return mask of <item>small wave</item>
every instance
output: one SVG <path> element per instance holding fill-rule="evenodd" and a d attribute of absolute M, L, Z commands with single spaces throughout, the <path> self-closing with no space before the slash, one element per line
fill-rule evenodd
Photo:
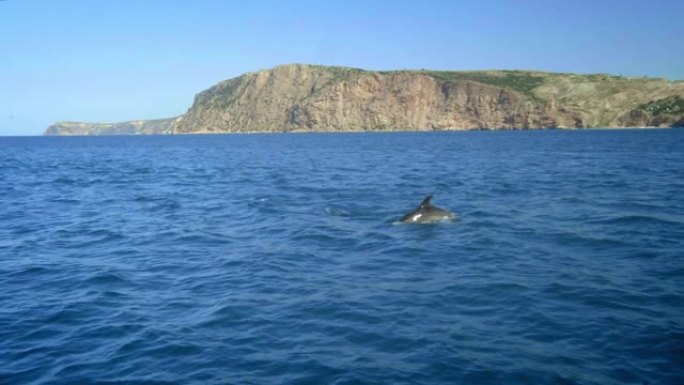
<path fill-rule="evenodd" d="M 50 184 L 57 184 L 68 185 L 72 185 L 76 184 L 76 180 L 73 179 L 68 177 L 62 176 L 60 176 L 51 181 Z"/>
<path fill-rule="evenodd" d="M 158 204 L 157 204 L 149 208 L 150 211 L 163 212 L 168 212 L 181 210 L 182 206 L 179 202 L 173 201 L 168 201 Z"/>
<path fill-rule="evenodd" d="M 325 209 L 325 213 L 330 216 L 343 217 L 350 217 L 353 215 L 350 211 L 343 209 L 331 207 L 326 207 Z"/>
<path fill-rule="evenodd" d="M 104 285 L 125 284 L 130 282 L 126 277 L 119 273 L 107 272 L 101 272 L 93 275 L 85 279 L 84 283 L 91 285 Z"/>
<path fill-rule="evenodd" d="M 149 202 L 155 202 L 159 199 L 157 198 L 146 196 L 142 195 L 144 196 L 138 196 L 133 199 L 134 202 L 144 202 L 142 203 Z"/>
<path fill-rule="evenodd" d="M 611 225 L 623 225 L 628 226 L 637 225 L 652 224 L 675 225 L 680 225 L 684 224 L 684 217 L 680 217 L 673 215 L 636 214 L 627 214 L 622 216 L 601 220 L 600 223 Z"/>
<path fill-rule="evenodd" d="M 113 242 L 121 241 L 126 239 L 126 236 L 120 233 L 106 229 L 98 229 L 85 232 L 71 231 L 63 230 L 56 232 L 56 237 L 60 241 L 57 243 L 66 248 L 77 249 L 93 246 L 101 246 Z"/>
<path fill-rule="evenodd" d="M 76 204 L 81 203 L 81 201 L 77 199 L 67 198 L 55 198 L 50 201 L 51 203 L 62 204 Z"/>
<path fill-rule="evenodd" d="M 144 196 L 139 196 L 135 198 L 134 197 L 133 201 L 141 204 L 146 210 L 154 212 L 165 212 L 176 211 L 182 208 L 182 205 L 178 201 L 170 199 L 164 198 Z"/>
<path fill-rule="evenodd" d="M 171 240 L 172 244 L 183 245 L 193 244 L 205 246 L 213 244 L 223 244 L 228 242 L 231 240 L 226 235 L 208 232 L 196 232 L 194 233 L 180 234 L 176 234 Z"/>
<path fill-rule="evenodd" d="M 339 237 L 322 231 L 312 231 L 308 229 L 296 231 L 292 234 L 291 239 L 298 242 L 314 242 L 314 244 L 339 244 Z"/>
<path fill-rule="evenodd" d="M 248 318 L 252 312 L 248 306 L 232 304 L 230 305 L 222 305 L 210 310 L 210 313 L 202 316 L 198 322 L 197 327 L 206 328 L 212 328 L 216 327 L 220 328 L 225 327 L 226 324 L 239 324 L 244 320 Z"/>
<path fill-rule="evenodd" d="M 88 311 L 86 304 L 71 304 L 64 308 L 53 312 L 46 317 L 43 321 L 46 324 L 61 324 L 69 327 L 73 327 L 76 325 L 87 324 L 93 317 L 95 315 Z"/>
<path fill-rule="evenodd" d="M 53 271 L 52 269 L 47 267 L 41 266 L 29 266 L 10 274 L 13 276 L 17 276 L 19 277 L 24 276 L 31 277 L 35 277 L 46 274 L 52 273 Z"/>
<path fill-rule="evenodd" d="M 181 381 L 157 380 L 146 379 L 147 376 L 142 376 L 138 379 L 129 375 L 126 380 L 98 380 L 91 382 L 94 385 L 181 385 L 185 382 Z M 90 378 L 88 381 L 90 382 Z"/>
<path fill-rule="evenodd" d="M 447 225 L 452 224 L 459 221 L 459 216 L 455 215 L 450 218 L 441 218 L 433 220 L 427 222 L 413 223 L 406 223 L 399 220 L 393 220 L 389 223 L 393 226 L 403 225 L 433 226 Z"/>
<path fill-rule="evenodd" d="M 145 351 L 145 355 L 152 357 L 156 357 L 166 359 L 173 357 L 178 357 L 178 358 L 194 356 L 201 354 L 204 350 L 201 346 L 189 343 L 166 343 L 147 350 Z"/>

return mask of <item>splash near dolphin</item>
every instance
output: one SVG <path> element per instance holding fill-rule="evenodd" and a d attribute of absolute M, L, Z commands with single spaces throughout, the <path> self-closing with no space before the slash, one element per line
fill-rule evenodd
<path fill-rule="evenodd" d="M 427 195 L 418 207 L 405 215 L 400 220 L 401 223 L 418 224 L 427 224 L 453 220 L 455 218 L 455 214 L 447 210 L 438 207 L 431 204 L 432 195 Z"/>

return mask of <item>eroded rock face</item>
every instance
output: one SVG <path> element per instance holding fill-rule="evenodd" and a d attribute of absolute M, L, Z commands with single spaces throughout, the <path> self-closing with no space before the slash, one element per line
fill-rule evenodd
<path fill-rule="evenodd" d="M 153 121 L 139 121 L 114 124 L 58 123 L 48 128 L 46 135 L 66 135 L 254 132 L 324 131 L 439 130 L 569 128 L 674 126 L 684 121 L 683 113 L 660 111 L 671 105 L 676 106 L 684 92 L 684 83 L 655 79 L 630 79 L 605 75 L 582 75 L 516 71 L 485 71 L 463 72 L 431 71 L 401 71 L 375 72 L 349 68 L 293 64 L 247 74 L 220 83 L 198 94 L 191 108 L 182 117 Z"/>
<path fill-rule="evenodd" d="M 369 74 L 351 80 L 340 82 L 302 101 L 293 108 L 287 128 L 294 129 L 341 131 L 348 130 L 434 130 L 457 129 L 510 129 L 560 127 L 575 127 L 578 116 L 556 109 L 549 105 L 531 100 L 514 91 L 466 80 L 450 82 L 441 82 L 425 75 L 400 73 L 387 75 Z"/>
<path fill-rule="evenodd" d="M 287 130 L 293 109 L 306 98 L 335 82 L 353 75 L 358 70 L 301 65 L 289 65 L 245 75 L 221 83 L 197 95 L 194 104 L 173 129 L 174 133 L 203 132 L 247 132 L 264 131 L 269 132 Z"/>
<path fill-rule="evenodd" d="M 212 132 L 349 131 L 382 130 L 500 129 L 544 128 L 553 127 L 575 127 L 581 124 L 581 117 L 577 114 L 528 97 L 515 91 L 468 80 L 440 81 L 425 74 L 405 72 L 393 72 L 385 74 L 348 69 L 336 69 L 331 71 L 326 68 L 301 65 L 290 65 L 246 75 L 220 84 L 198 95 L 193 106 L 172 130 L 177 133 L 198 132 Z"/>

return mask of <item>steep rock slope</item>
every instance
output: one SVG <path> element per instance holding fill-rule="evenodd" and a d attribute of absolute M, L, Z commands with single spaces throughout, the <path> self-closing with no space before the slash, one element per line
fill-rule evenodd
<path fill-rule="evenodd" d="M 171 129 L 175 133 L 208 132 L 342 131 L 377 130 L 408 130 L 576 127 L 581 125 L 580 116 L 561 107 L 542 102 L 512 89 L 488 84 L 469 79 L 441 80 L 425 73 L 403 71 L 382 73 L 343 68 L 302 65 L 289 65 L 245 75 L 224 82 L 198 95 L 192 107 Z"/>

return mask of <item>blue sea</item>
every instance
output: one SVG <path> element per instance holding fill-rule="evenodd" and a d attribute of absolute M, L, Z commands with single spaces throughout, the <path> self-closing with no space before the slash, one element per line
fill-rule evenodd
<path fill-rule="evenodd" d="M 107 137 L 0 137 L 0 384 L 640 384 L 684 384 L 684 130 L 648 130 L 307 134 Z M 457 220 L 430 225 L 397 224 L 399 217 L 416 207 L 427 194 L 434 194 L 433 204 L 458 214 Z"/>

